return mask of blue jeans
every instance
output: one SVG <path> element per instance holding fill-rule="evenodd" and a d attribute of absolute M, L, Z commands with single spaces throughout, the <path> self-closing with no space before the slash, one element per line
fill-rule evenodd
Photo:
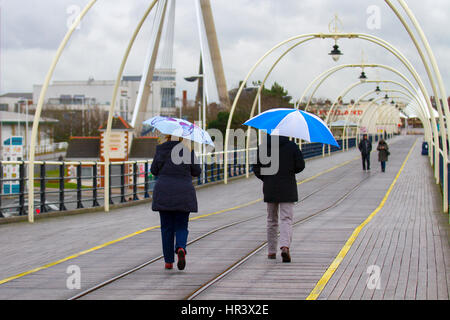
<path fill-rule="evenodd" d="M 162 244 L 164 259 L 166 263 L 174 263 L 174 254 L 178 248 L 183 248 L 185 251 L 189 230 L 188 232 L 188 228 L 189 212 L 164 211 L 160 211 L 161 230 Z"/>
<path fill-rule="evenodd" d="M 385 170 L 386 165 L 386 161 L 381 161 L 381 167 L 383 173 Z"/>

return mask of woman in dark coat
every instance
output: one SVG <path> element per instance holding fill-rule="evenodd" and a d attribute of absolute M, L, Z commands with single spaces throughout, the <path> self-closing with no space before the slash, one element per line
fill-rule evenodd
<path fill-rule="evenodd" d="M 382 139 L 381 139 L 378 144 L 377 148 L 378 152 L 378 159 L 381 164 L 381 168 L 382 172 L 385 172 L 386 162 L 387 160 L 388 162 L 388 156 L 390 155 L 389 148 L 386 142 Z"/>
<path fill-rule="evenodd" d="M 278 238 L 277 240 L 278 226 L 280 231 L 280 246 L 283 262 L 290 262 L 291 260 L 289 249 L 291 244 L 294 203 L 298 201 L 297 181 L 295 175 L 304 169 L 305 165 L 302 153 L 298 146 L 288 138 L 283 136 L 279 136 L 279 143 L 278 150 L 279 158 L 272 157 L 271 162 L 279 160 L 278 170 L 272 174 L 264 174 L 263 169 L 269 167 L 271 164 L 263 165 L 260 160 L 260 147 L 258 151 L 258 158 L 257 163 L 253 168 L 256 177 L 263 181 L 263 188 L 264 200 L 267 204 L 268 217 L 267 219 L 268 259 L 275 259 L 276 257 Z M 271 158 L 272 137 L 267 135 L 267 155 Z M 278 212 L 280 212 L 280 227 L 278 224 Z"/>
<path fill-rule="evenodd" d="M 153 192 L 152 210 L 160 212 L 162 244 L 166 269 L 173 269 L 174 253 L 178 255 L 178 261 L 177 265 L 180 270 L 184 269 L 186 262 L 185 258 L 188 233 L 188 222 L 190 212 L 198 212 L 196 193 L 192 181 L 192 176 L 196 177 L 200 175 L 201 169 L 195 154 L 182 144 L 181 139 L 172 142 L 171 136 L 167 136 L 167 141 L 157 146 L 156 151 L 151 167 L 151 173 L 157 177 Z"/>

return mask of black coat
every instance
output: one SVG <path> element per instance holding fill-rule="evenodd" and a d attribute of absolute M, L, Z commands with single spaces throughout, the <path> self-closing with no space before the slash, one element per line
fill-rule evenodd
<path fill-rule="evenodd" d="M 192 176 L 197 177 L 201 172 L 201 168 L 193 151 L 189 151 L 184 145 L 180 152 L 180 157 L 186 152 L 190 152 L 190 163 L 185 163 L 175 164 L 171 158 L 172 149 L 181 142 L 175 141 L 169 141 L 157 146 L 156 153 L 151 166 L 151 171 L 153 175 L 157 177 L 153 192 L 152 211 L 170 211 L 197 212 L 198 208 L 195 188 L 192 183 Z"/>
<path fill-rule="evenodd" d="M 263 165 L 260 160 L 260 146 L 258 149 L 258 155 L 257 164 L 252 167 L 256 176 L 263 181 L 263 186 L 264 202 L 274 203 L 287 202 L 294 202 L 298 201 L 297 181 L 295 175 L 300 172 L 305 168 L 305 164 L 302 153 L 298 146 L 293 141 L 289 141 L 289 138 L 280 136 L 279 147 L 279 167 L 276 174 L 268 175 L 264 175 L 261 170 L 262 168 L 271 166 L 269 164 Z M 271 137 L 267 135 L 267 152 L 270 156 Z"/>
<path fill-rule="evenodd" d="M 372 144 L 369 139 L 363 140 L 365 139 L 361 140 L 358 146 L 359 150 L 360 150 L 361 154 L 366 155 L 370 154 L 370 153 L 372 150 Z"/>
<path fill-rule="evenodd" d="M 388 161 L 388 156 L 390 155 L 389 148 L 386 142 L 384 142 L 380 141 L 377 148 L 378 152 L 378 161 Z"/>

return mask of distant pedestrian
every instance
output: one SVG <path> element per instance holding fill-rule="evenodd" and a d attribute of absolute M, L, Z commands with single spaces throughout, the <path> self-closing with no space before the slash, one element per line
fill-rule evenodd
<path fill-rule="evenodd" d="M 367 134 L 363 134 L 363 140 L 359 143 L 358 147 L 361 153 L 362 159 L 362 166 L 364 171 L 369 170 L 370 170 L 370 153 L 372 150 L 372 144 L 369 139 L 368 141 Z"/>
<path fill-rule="evenodd" d="M 290 250 L 292 235 L 292 230 L 294 207 L 294 203 L 298 201 L 297 181 L 295 175 L 304 169 L 305 165 L 302 153 L 297 145 L 287 137 L 279 136 L 272 137 L 267 135 L 267 144 L 268 156 L 271 157 L 271 161 L 279 161 L 278 171 L 274 174 L 264 174 L 264 169 L 270 166 L 270 164 L 261 164 L 260 154 L 261 144 L 258 149 L 258 158 L 257 163 L 253 167 L 256 177 L 263 181 L 263 188 L 264 200 L 267 204 L 267 211 L 268 213 L 267 220 L 268 259 L 276 259 L 278 238 L 277 240 L 278 229 L 280 232 L 280 245 L 282 262 L 291 262 Z M 279 138 L 279 143 L 278 150 L 274 150 L 280 156 L 270 154 L 272 139 Z M 279 227 L 278 212 L 280 212 L 280 225 Z"/>
<path fill-rule="evenodd" d="M 377 148 L 378 152 L 378 160 L 381 164 L 381 168 L 382 172 L 385 172 L 386 164 L 386 163 L 388 160 L 388 156 L 390 155 L 389 148 L 387 144 L 384 139 L 381 139 L 378 144 Z"/>
<path fill-rule="evenodd" d="M 191 178 L 199 176 L 201 172 L 201 168 L 193 151 L 189 150 L 182 142 L 182 138 L 172 141 L 172 136 L 166 136 L 167 141 L 157 146 L 156 151 L 151 167 L 151 173 L 157 177 L 153 192 L 152 210 L 160 213 L 162 245 L 166 269 L 172 269 L 174 261 L 174 253 L 176 253 L 178 258 L 177 266 L 179 270 L 184 270 L 186 263 L 186 246 L 188 235 L 188 222 L 190 212 L 197 212 L 198 208 L 195 188 L 193 186 Z M 179 151 L 172 152 L 175 147 L 179 148 Z M 177 161 L 188 158 L 191 161 Z M 173 159 L 174 155 L 178 157 L 178 159 Z"/>

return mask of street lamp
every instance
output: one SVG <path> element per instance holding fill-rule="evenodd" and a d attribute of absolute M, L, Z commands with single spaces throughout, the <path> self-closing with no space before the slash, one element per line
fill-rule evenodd
<path fill-rule="evenodd" d="M 260 91 L 262 84 L 257 85 L 259 86 L 249 87 L 248 87 L 244 89 L 248 91 L 253 90 L 257 90 L 257 95 L 259 90 Z M 261 94 L 259 94 L 258 97 L 258 114 L 262 113 L 261 112 Z M 257 137 L 258 145 L 261 141 L 261 130 L 258 129 L 258 135 Z"/>
<path fill-rule="evenodd" d="M 381 91 L 380 87 L 378 85 L 375 90 L 375 93 L 378 95 Z"/>
<path fill-rule="evenodd" d="M 336 63 L 339 59 L 342 54 L 343 56 L 343 53 L 339 50 L 339 46 L 337 44 L 337 40 L 334 45 L 333 48 L 329 54 Z"/>
<path fill-rule="evenodd" d="M 340 32 L 340 26 L 342 26 L 342 23 L 339 18 L 337 14 L 335 14 L 334 18 L 331 20 L 328 26 L 330 32 L 336 34 Z M 342 54 L 343 53 L 339 50 L 339 46 L 337 44 L 337 38 L 339 37 L 333 37 L 335 41 L 335 46 L 334 44 L 333 48 L 329 54 L 335 62 L 337 62 Z"/>
<path fill-rule="evenodd" d="M 198 75 L 184 78 L 186 81 L 191 82 L 198 81 L 196 80 L 202 79 L 202 109 L 201 109 L 199 108 L 199 121 L 201 122 L 201 126 L 204 131 L 206 131 L 206 100 L 205 93 L 206 79 L 204 74 L 200 74 Z M 200 160 L 202 167 L 205 162 L 206 158 L 205 151 L 206 153 L 206 149 L 204 144 L 202 144 L 201 149 L 201 151 L 203 155 Z M 206 173 L 204 169 L 202 169 L 203 182 L 204 180 L 205 182 Z M 200 110 L 202 110 L 203 116 L 202 118 L 201 116 L 201 111 Z"/>
<path fill-rule="evenodd" d="M 29 99 L 25 98 L 20 98 L 18 102 L 20 104 L 24 103 L 25 105 L 25 152 L 27 159 L 28 157 L 28 103 Z M 20 129 L 20 122 L 19 124 L 19 131 Z"/>
<path fill-rule="evenodd" d="M 202 109 L 199 108 L 199 121 L 202 125 L 201 126 L 203 130 L 206 130 L 206 111 L 205 84 L 205 78 L 204 74 L 200 74 L 198 75 L 189 77 L 185 77 L 184 79 L 189 82 L 193 82 L 198 80 L 201 79 L 203 80 L 202 85 Z M 201 117 L 201 113 L 203 113 L 203 117 Z"/>
<path fill-rule="evenodd" d="M 367 77 L 364 71 L 362 71 L 360 76 L 359 78 L 361 82 L 365 82 L 367 79 Z"/>

